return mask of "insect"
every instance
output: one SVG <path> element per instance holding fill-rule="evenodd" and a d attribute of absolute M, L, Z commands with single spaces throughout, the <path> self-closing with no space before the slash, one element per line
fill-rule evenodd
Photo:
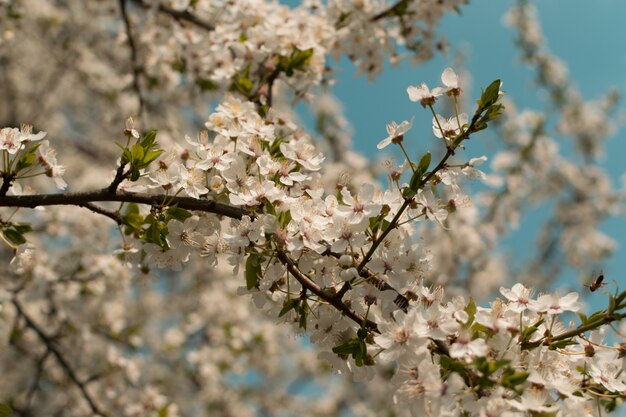
<path fill-rule="evenodd" d="M 584 286 L 588 287 L 591 292 L 594 292 L 607 284 L 603 283 L 604 277 L 602 270 L 599 275 L 596 277 L 592 278 L 593 280 L 594 281 L 589 284 Z M 595 277 L 595 272 L 594 275 Z"/>

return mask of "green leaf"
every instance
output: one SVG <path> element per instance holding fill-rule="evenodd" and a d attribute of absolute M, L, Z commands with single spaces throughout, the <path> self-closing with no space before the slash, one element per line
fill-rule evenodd
<path fill-rule="evenodd" d="M 501 82 L 498 78 L 497 80 L 493 81 L 482 94 L 478 102 L 479 108 L 483 110 L 492 105 L 495 104 L 499 97 L 499 93 L 501 84 Z"/>
<path fill-rule="evenodd" d="M 538 330 L 540 325 L 545 321 L 544 319 L 540 319 L 540 320 L 533 324 L 534 325 L 529 326 L 524 329 L 523 330 L 519 338 L 520 340 L 525 341 L 526 341 Z"/>
<path fill-rule="evenodd" d="M 431 162 L 431 156 L 430 152 L 426 152 L 422 157 L 418 165 L 417 170 L 423 172 L 421 173 L 425 173 L 429 167 Z"/>
<path fill-rule="evenodd" d="M 287 226 L 290 222 L 292 218 L 291 214 L 289 210 L 286 211 L 281 213 L 277 216 L 279 224 L 281 228 L 286 228 Z"/>
<path fill-rule="evenodd" d="M 426 152 L 421 158 L 410 181 L 409 186 L 411 190 L 416 192 L 423 185 L 421 182 L 423 176 L 427 170 L 430 164 L 431 160 L 431 156 L 430 152 Z"/>
<path fill-rule="evenodd" d="M 571 345 L 577 345 L 577 342 L 574 341 L 570 339 L 564 339 L 566 340 L 561 340 L 550 344 L 549 349 L 552 350 L 561 349 Z"/>
<path fill-rule="evenodd" d="M 123 223 L 127 226 L 125 232 L 127 234 L 131 234 L 133 231 L 140 230 L 144 222 L 144 217 L 139 212 L 139 208 L 138 204 L 134 203 L 128 203 L 122 216 Z"/>
<path fill-rule="evenodd" d="M 333 347 L 332 351 L 338 355 L 345 356 L 351 355 L 354 360 L 356 365 L 360 367 L 363 366 L 366 361 L 369 363 L 367 356 L 367 348 L 365 343 L 362 338 L 356 337 L 347 341 L 340 345 Z"/>
<path fill-rule="evenodd" d="M 332 351 L 336 354 L 346 356 L 354 354 L 360 351 L 360 344 L 361 340 L 358 338 L 352 338 L 340 345 L 333 347 Z"/>
<path fill-rule="evenodd" d="M 469 300 L 469 301 L 464 310 L 468 315 L 468 320 L 467 324 L 469 324 L 473 323 L 475 316 L 476 310 L 477 310 L 476 306 L 475 301 L 471 296 Z"/>
<path fill-rule="evenodd" d="M 339 29 L 344 26 L 351 14 L 351 12 L 342 12 L 339 17 L 335 23 L 335 28 L 338 29 Z"/>
<path fill-rule="evenodd" d="M 187 63 L 185 59 L 178 59 L 171 64 L 172 69 L 182 74 L 185 73 L 187 67 Z"/>
<path fill-rule="evenodd" d="M 305 330 L 306 332 L 307 328 L 307 324 L 308 306 L 306 300 L 307 299 L 302 299 L 302 304 L 299 308 L 299 327 Z"/>
<path fill-rule="evenodd" d="M 282 142 L 281 138 L 276 138 L 269 148 L 269 152 L 271 156 L 276 157 L 283 157 L 282 151 L 280 149 L 280 145 Z"/>
<path fill-rule="evenodd" d="M 17 163 L 15 167 L 15 172 L 19 172 L 21 170 L 29 167 L 33 165 L 33 163 L 37 160 L 36 151 L 40 145 L 39 143 L 29 148 L 22 154 Z"/>
<path fill-rule="evenodd" d="M 410 181 L 409 185 L 409 189 L 415 192 L 419 189 L 422 176 L 423 172 L 419 171 L 421 170 L 416 170 L 413 174 Z"/>
<path fill-rule="evenodd" d="M 157 413 L 158 417 L 168 417 L 169 415 L 169 404 L 168 404 L 161 406 L 157 411 Z"/>
<path fill-rule="evenodd" d="M 196 85 L 200 88 L 200 90 L 204 92 L 209 91 L 215 91 L 218 89 L 218 85 L 214 82 L 208 79 L 198 79 L 195 81 Z"/>
<path fill-rule="evenodd" d="M 294 299 L 285 300 L 285 301 L 281 310 L 279 313 L 278 317 L 281 317 L 293 309 L 295 309 L 299 306 L 300 300 L 301 299 L 296 298 Z"/>
<path fill-rule="evenodd" d="M 149 150 L 145 155 L 141 164 L 142 166 L 140 167 L 144 168 L 147 167 L 150 163 L 157 159 L 164 151 L 160 149 L 156 150 Z"/>
<path fill-rule="evenodd" d="M 368 332 L 365 328 L 362 327 L 357 330 L 357 337 L 362 340 L 365 340 L 367 337 L 369 333 Z"/>
<path fill-rule="evenodd" d="M 23 234 L 32 231 L 32 228 L 30 224 L 26 223 L 12 223 L 12 227 L 19 233 Z"/>
<path fill-rule="evenodd" d="M 231 90 L 236 91 L 246 96 L 248 96 L 252 91 L 254 87 L 253 82 L 249 78 L 250 64 L 241 71 L 235 75 L 233 83 L 231 85 Z"/>
<path fill-rule="evenodd" d="M 260 105 L 257 107 L 257 111 L 259 115 L 261 118 L 265 118 L 266 117 L 270 107 L 265 104 L 262 105 Z"/>
<path fill-rule="evenodd" d="M 128 147 L 124 147 L 123 150 L 121 157 L 121 162 L 125 164 L 127 164 L 131 162 L 132 160 L 132 155 L 130 150 Z"/>
<path fill-rule="evenodd" d="M 150 225 L 144 234 L 144 239 L 150 243 L 156 244 L 163 248 L 167 248 L 164 238 L 163 229 L 159 222 L 152 216 L 147 216 L 146 219 Z"/>
<path fill-rule="evenodd" d="M 294 71 L 303 71 L 305 66 L 309 63 L 312 58 L 314 52 L 313 48 L 309 48 L 305 50 L 301 50 L 294 46 L 293 45 L 292 53 L 288 56 L 279 56 L 278 69 L 282 71 L 289 77 L 293 75 Z"/>
<path fill-rule="evenodd" d="M 10 245 L 14 246 L 18 246 L 22 244 L 26 243 L 26 240 L 22 234 L 15 230 L 10 228 L 7 228 L 2 231 L 3 236 Z"/>
<path fill-rule="evenodd" d="M 258 285 L 262 276 L 262 268 L 261 268 L 264 258 L 261 254 L 255 253 L 251 253 L 248 257 L 246 261 L 245 273 L 246 281 L 246 286 L 249 291 L 253 288 L 258 288 Z"/>
<path fill-rule="evenodd" d="M 613 314 L 614 310 L 615 312 L 616 304 L 616 298 L 612 296 L 610 296 L 609 299 L 609 305 L 607 309 L 607 313 L 609 314 Z"/>
<path fill-rule="evenodd" d="M 167 213 L 170 217 L 179 221 L 182 222 L 191 217 L 192 217 L 192 213 L 187 210 L 176 206 L 172 206 L 167 209 Z"/>
<path fill-rule="evenodd" d="M 140 143 L 141 146 L 146 150 L 147 150 L 153 147 L 156 143 L 156 138 L 158 131 L 159 130 L 153 129 L 145 133 L 144 137 Z"/>
<path fill-rule="evenodd" d="M 467 374 L 467 371 L 464 365 L 460 362 L 454 359 L 447 356 L 441 355 L 440 358 L 440 365 L 443 369 L 448 371 L 457 373 L 462 376 Z"/>
<path fill-rule="evenodd" d="M 410 199 L 414 197 L 417 193 L 417 192 L 410 187 L 404 187 L 402 190 L 402 196 L 406 199 Z"/>
<path fill-rule="evenodd" d="M 531 350 L 536 348 L 542 344 L 542 340 L 537 340 L 539 341 L 531 342 L 523 342 L 520 344 L 520 348 L 523 350 Z"/>
<path fill-rule="evenodd" d="M 519 385 L 523 384 L 527 379 L 531 373 L 522 371 L 516 372 L 510 367 L 502 376 L 501 385 L 512 390 L 516 391 L 521 394 L 519 391 L 520 389 Z"/>
<path fill-rule="evenodd" d="M 393 6 L 393 14 L 396 16 L 400 17 L 407 13 L 408 7 L 408 3 L 410 2 L 406 0 L 402 0 L 398 2 Z"/>
<path fill-rule="evenodd" d="M 591 316 L 587 317 L 587 320 L 582 324 L 593 322 L 602 318 L 607 314 L 607 311 L 605 310 L 599 310 L 601 311 L 594 312 Z"/>
<path fill-rule="evenodd" d="M 3 403 L 0 403 L 0 417 L 8 417 L 12 415 L 13 414 L 13 410 L 7 405 Z"/>
<path fill-rule="evenodd" d="M 314 53 L 314 48 L 309 48 L 304 50 L 300 50 L 294 46 L 294 51 L 292 54 L 292 66 L 293 70 L 303 70 L 304 66 L 308 64 L 311 60 Z"/>
<path fill-rule="evenodd" d="M 130 159 L 131 163 L 141 162 L 143 160 L 144 156 L 144 148 L 139 143 L 133 145 L 130 149 L 131 157 Z"/>

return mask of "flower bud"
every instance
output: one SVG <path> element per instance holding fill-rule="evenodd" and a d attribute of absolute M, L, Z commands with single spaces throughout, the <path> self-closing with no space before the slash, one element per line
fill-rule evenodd
<path fill-rule="evenodd" d="M 339 265 L 344 269 L 346 269 L 352 266 L 353 264 L 353 260 L 352 256 L 345 254 L 339 258 Z"/>
<path fill-rule="evenodd" d="M 345 281 L 349 281 L 354 278 L 358 277 L 358 272 L 356 268 L 352 267 L 351 267 L 340 272 L 340 277 Z"/>

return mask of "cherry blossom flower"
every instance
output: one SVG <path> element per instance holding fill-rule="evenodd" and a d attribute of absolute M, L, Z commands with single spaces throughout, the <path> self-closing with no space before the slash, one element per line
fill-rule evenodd
<path fill-rule="evenodd" d="M 456 96 L 460 94 L 460 89 L 458 77 L 454 70 L 448 66 L 444 70 L 441 76 L 441 80 L 444 85 L 443 92 L 446 94 Z"/>
<path fill-rule="evenodd" d="M 579 293 L 571 292 L 562 297 L 557 294 L 545 294 L 540 296 L 533 305 L 528 307 L 533 311 L 544 313 L 550 315 L 561 314 L 564 312 L 569 311 L 576 312 L 581 308 L 579 301 L 578 303 Z"/>
<path fill-rule="evenodd" d="M 56 154 L 57 154 L 55 149 L 49 146 L 49 141 L 43 140 L 37 150 L 39 154 L 39 160 L 42 166 L 44 167 L 46 175 L 54 180 L 56 186 L 60 189 L 65 189 L 67 185 L 62 176 L 65 172 L 65 167 L 57 163 Z"/>
<path fill-rule="evenodd" d="M 500 293 L 509 301 L 508 308 L 517 313 L 523 312 L 531 307 L 535 308 L 536 301 L 531 299 L 532 294 L 532 290 L 525 287 L 522 283 L 517 283 L 510 289 L 500 287 Z"/>
<path fill-rule="evenodd" d="M 442 208 L 438 200 L 435 199 L 433 192 L 429 190 L 425 191 L 420 190 L 416 198 L 416 200 L 421 207 L 422 207 L 422 211 L 425 215 L 427 219 L 436 221 L 443 226 L 443 222 L 447 219 L 448 213 L 446 209 Z"/>
<path fill-rule="evenodd" d="M 411 101 L 415 102 L 419 101 L 422 107 L 426 107 L 435 103 L 437 97 L 442 95 L 444 91 L 441 87 L 436 87 L 431 91 L 425 83 L 421 83 L 420 85 L 416 86 L 410 86 L 407 88 L 407 92 Z"/>
<path fill-rule="evenodd" d="M 413 119 L 410 121 L 404 121 L 399 125 L 394 121 L 387 125 L 387 130 L 388 136 L 377 144 L 377 149 L 383 149 L 395 140 L 401 140 L 401 137 L 412 127 Z"/>
<path fill-rule="evenodd" d="M 353 196 L 346 188 L 342 189 L 341 194 L 345 205 L 340 205 L 335 209 L 336 215 L 346 218 L 349 223 L 354 224 L 359 224 L 376 215 L 380 210 L 381 206 L 376 200 L 376 192 L 375 187 L 371 184 L 364 184 L 358 194 Z"/>
<path fill-rule="evenodd" d="M 434 135 L 439 138 L 450 139 L 455 137 L 460 134 L 462 130 L 464 125 L 468 124 L 468 118 L 467 114 L 463 113 L 458 116 L 458 119 L 454 116 L 447 119 L 442 116 L 437 114 L 435 119 L 433 116 L 433 125 L 432 127 Z"/>
<path fill-rule="evenodd" d="M 414 309 L 407 314 L 401 311 L 396 313 L 393 321 L 387 321 L 381 326 L 380 330 L 381 334 L 375 337 L 375 342 L 384 350 L 380 355 L 380 359 L 385 363 L 398 360 L 402 356 L 411 355 L 409 356 L 420 355 L 426 353 L 427 342 L 427 338 L 419 338 L 415 331 L 414 325 L 416 318 L 417 311 Z"/>
<path fill-rule="evenodd" d="M 464 359 L 469 361 L 477 357 L 483 357 L 487 355 L 489 348 L 485 341 L 479 338 L 472 340 L 469 332 L 465 330 L 462 330 L 450 347 L 450 357 Z"/>
<path fill-rule="evenodd" d="M 626 378 L 623 374 L 623 362 L 615 352 L 604 350 L 593 356 L 594 357 L 589 365 L 589 376 L 596 382 L 602 385 L 608 390 L 614 392 L 622 392 L 626 391 Z"/>
<path fill-rule="evenodd" d="M 183 166 L 179 166 L 179 180 L 178 184 L 190 197 L 199 198 L 199 196 L 208 192 L 208 188 L 206 186 L 206 174 L 201 170 L 193 168 L 187 168 Z"/>
<path fill-rule="evenodd" d="M 0 150 L 4 150 L 11 154 L 15 154 L 19 149 L 21 145 L 21 139 L 18 128 L 10 128 L 6 127 L 1 129 L 0 130 Z"/>

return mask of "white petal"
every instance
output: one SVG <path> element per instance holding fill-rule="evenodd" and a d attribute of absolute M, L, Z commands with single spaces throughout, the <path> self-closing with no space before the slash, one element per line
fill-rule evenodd
<path fill-rule="evenodd" d="M 452 68 L 448 67 L 443 72 L 441 76 L 441 79 L 443 83 L 446 87 L 454 88 L 458 88 L 458 77 L 454 70 Z"/>
<path fill-rule="evenodd" d="M 429 94 L 429 90 L 425 83 L 423 83 L 418 86 L 410 86 L 407 88 L 407 92 L 409 96 L 410 100 L 414 102 L 419 101 L 425 96 Z"/>
<path fill-rule="evenodd" d="M 377 146 L 378 149 L 382 149 L 389 145 L 391 143 L 391 139 L 389 136 L 378 143 Z"/>

